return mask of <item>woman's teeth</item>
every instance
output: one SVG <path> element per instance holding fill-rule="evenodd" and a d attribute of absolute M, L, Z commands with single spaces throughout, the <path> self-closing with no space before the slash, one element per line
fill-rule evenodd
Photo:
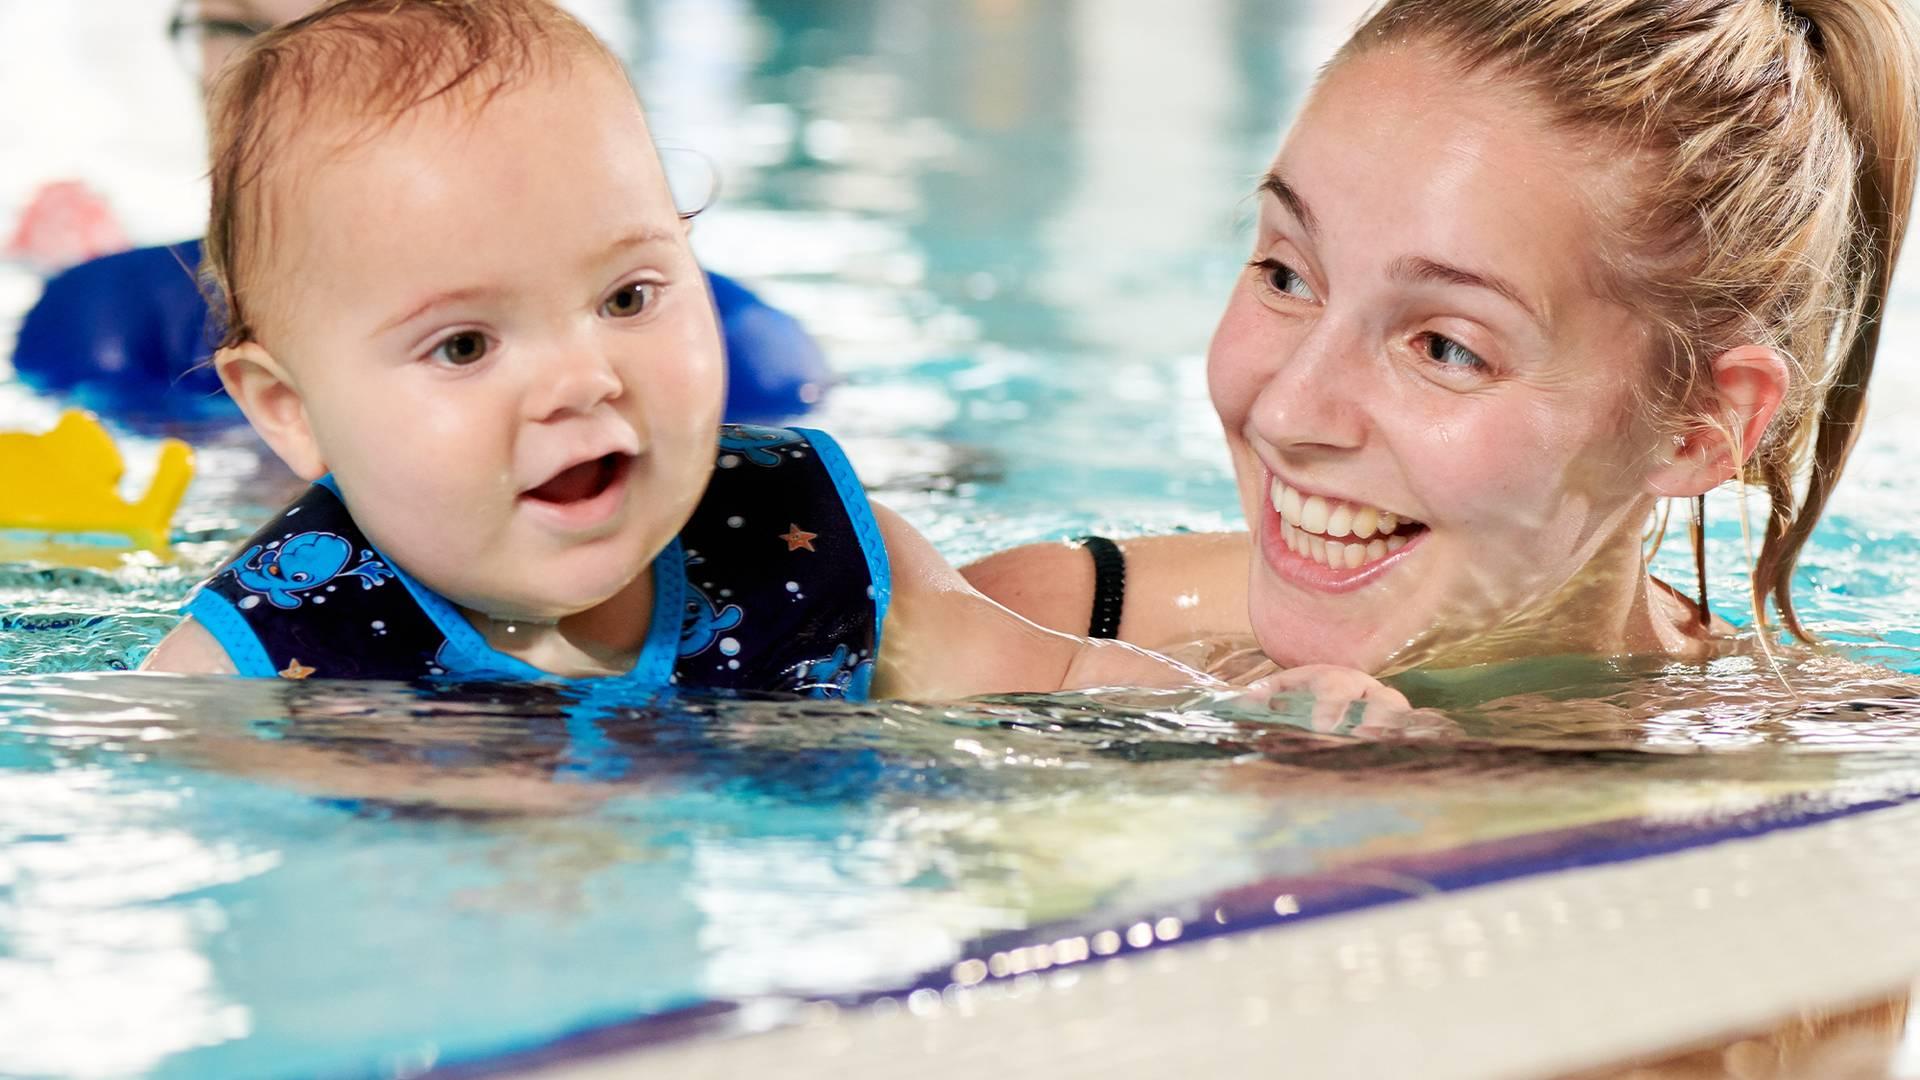
<path fill-rule="evenodd" d="M 1273 508 L 1282 520 L 1280 535 L 1289 550 L 1334 569 L 1357 569 L 1399 551 L 1409 542 L 1410 535 L 1424 526 L 1390 512 L 1315 495 L 1305 496 L 1276 478 L 1272 483 L 1270 497 Z"/>

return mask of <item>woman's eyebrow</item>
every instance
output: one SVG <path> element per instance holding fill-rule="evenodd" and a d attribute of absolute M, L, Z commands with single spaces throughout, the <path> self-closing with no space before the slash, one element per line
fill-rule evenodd
<path fill-rule="evenodd" d="M 1474 272 L 1419 256 L 1403 256 L 1394 261 L 1389 270 L 1390 276 L 1407 283 L 1433 282 L 1452 285 L 1461 285 L 1489 290 L 1505 298 L 1525 311 L 1535 322 L 1544 326 L 1546 321 L 1538 307 L 1528 301 L 1516 287 L 1498 276 L 1488 273 Z"/>
<path fill-rule="evenodd" d="M 1310 237 L 1317 239 L 1318 227 L 1317 219 L 1305 201 L 1277 170 L 1267 172 L 1261 182 L 1257 191 L 1273 194 L 1287 208 L 1306 230 Z"/>
<path fill-rule="evenodd" d="M 1495 274 L 1471 271 L 1424 257 L 1404 255 L 1391 265 L 1390 275 L 1408 283 L 1432 282 L 1473 287 L 1489 290 L 1517 305 L 1538 324 L 1544 326 L 1546 322 L 1541 307 L 1528 301 L 1518 288 Z M 1311 208 L 1300 194 L 1277 170 L 1270 170 L 1263 178 L 1257 190 L 1274 195 L 1303 226 L 1311 238 L 1317 239 L 1318 222 Z"/>

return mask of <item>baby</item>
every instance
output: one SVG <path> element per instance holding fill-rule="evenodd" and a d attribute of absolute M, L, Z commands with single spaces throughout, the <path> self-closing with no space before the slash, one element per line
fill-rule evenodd
<path fill-rule="evenodd" d="M 1111 685 L 1172 686 L 1207 682 L 1193 671 L 1140 649 L 1044 631 L 976 593 L 903 519 L 868 501 L 839 447 L 820 431 L 719 426 L 724 364 L 712 307 L 637 102 L 618 61 L 578 22 L 543 0 L 343 0 L 258 39 L 213 88 L 212 203 L 206 261 L 229 316 L 218 375 L 257 431 L 294 472 L 316 483 L 188 599 L 188 617 L 148 658 L 147 669 L 300 678 L 612 678 L 646 686 L 931 698 Z"/>

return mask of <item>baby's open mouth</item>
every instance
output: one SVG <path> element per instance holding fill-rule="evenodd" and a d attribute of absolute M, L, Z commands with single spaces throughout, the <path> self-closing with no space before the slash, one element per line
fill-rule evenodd
<path fill-rule="evenodd" d="M 524 497 L 542 502 L 565 504 L 587 501 L 599 496 L 615 484 L 622 476 L 632 460 L 630 455 L 614 452 L 565 468 L 543 483 L 525 492 Z"/>
<path fill-rule="evenodd" d="M 1357 570 L 1398 552 L 1428 528 L 1424 524 L 1381 509 L 1303 493 L 1274 478 L 1270 490 L 1271 505 L 1281 519 L 1280 538 L 1290 551 L 1333 569 Z"/>

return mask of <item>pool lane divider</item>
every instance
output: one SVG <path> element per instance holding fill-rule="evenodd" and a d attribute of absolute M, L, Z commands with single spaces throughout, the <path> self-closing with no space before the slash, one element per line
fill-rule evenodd
<path fill-rule="evenodd" d="M 1920 803 L 1920 777 L 1911 790 L 1850 801 L 1831 789 L 1783 796 L 1744 812 L 1694 823 L 1634 817 L 1502 838 L 1442 850 L 1364 860 L 1324 872 L 1271 877 L 1115 923 L 1068 919 L 986 937 L 954 963 L 900 987 L 847 995 L 771 997 L 744 1002 L 718 1001 L 586 1028 L 525 1049 L 442 1065 L 414 1075 L 422 1080 L 484 1080 L 697 1040 L 754 1035 L 794 1021 L 812 1009 L 847 1010 L 900 1008 L 918 1012 L 955 994 L 1006 986 L 1046 973 L 1093 967 L 1104 962 L 1218 938 L 1226 938 L 1491 885 L 1585 868 L 1607 867 L 1831 822 Z"/>

